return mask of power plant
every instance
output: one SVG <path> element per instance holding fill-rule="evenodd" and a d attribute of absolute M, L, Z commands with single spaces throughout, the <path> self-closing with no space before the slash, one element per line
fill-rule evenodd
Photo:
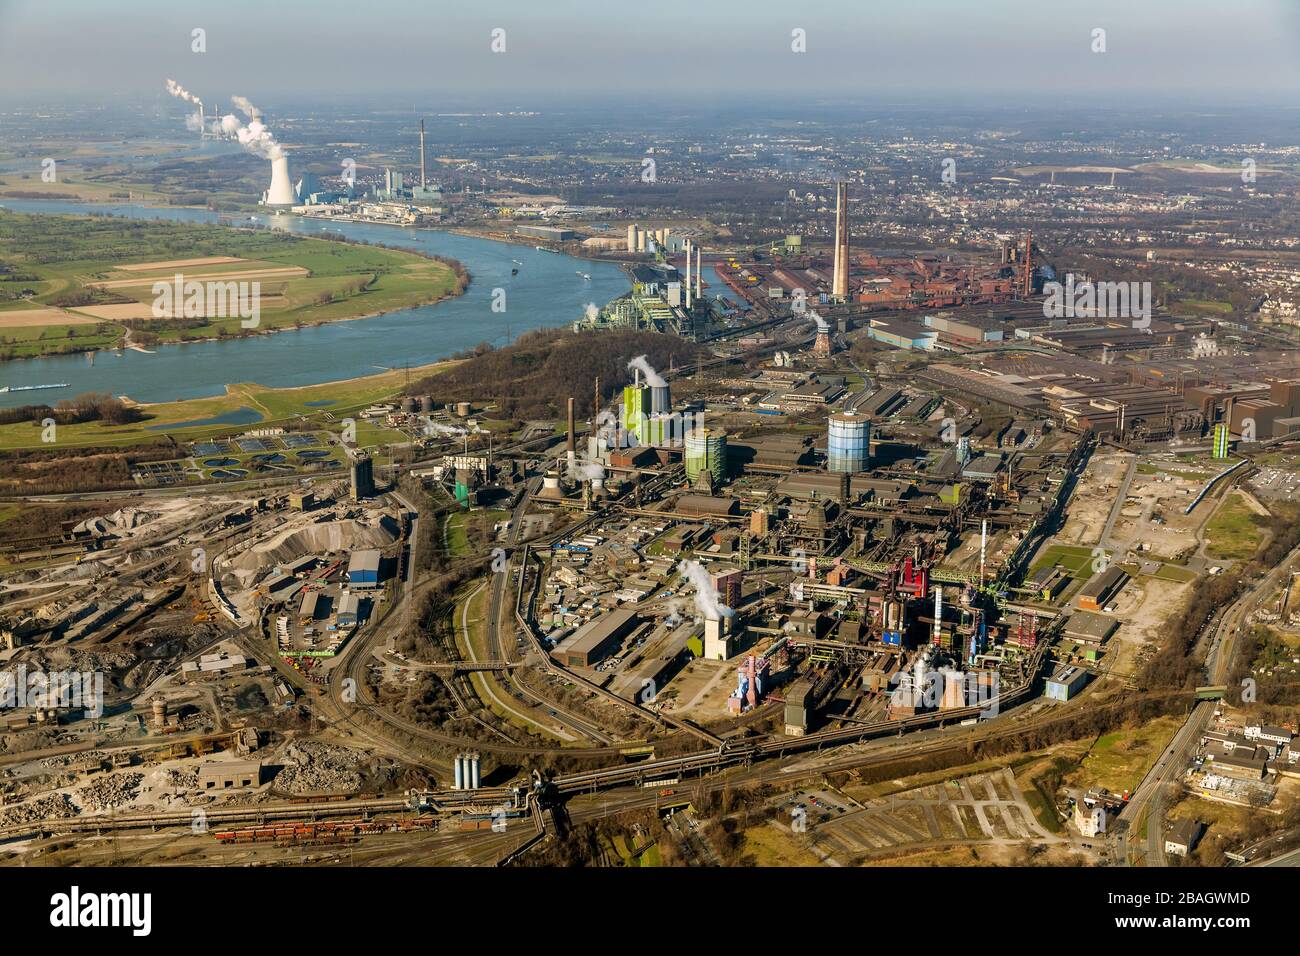
<path fill-rule="evenodd" d="M 297 203 L 297 199 L 290 177 L 287 156 L 280 154 L 271 159 L 271 179 L 269 187 L 262 199 L 262 204 L 271 207 L 291 207 Z"/>

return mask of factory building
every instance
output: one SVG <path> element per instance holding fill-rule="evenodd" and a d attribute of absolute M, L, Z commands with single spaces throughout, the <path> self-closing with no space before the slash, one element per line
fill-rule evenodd
<path fill-rule="evenodd" d="M 1229 455 L 1229 423 L 1221 422 L 1214 426 L 1213 436 L 1212 457 L 1217 460 L 1227 459 Z"/>
<path fill-rule="evenodd" d="M 871 319 L 867 332 L 868 338 L 904 350 L 933 350 L 938 334 L 937 330 L 930 329 L 911 321 L 900 319 Z"/>
<path fill-rule="evenodd" d="M 1069 585 L 1072 579 L 1067 569 L 1058 564 L 1043 566 L 1026 580 L 1026 586 L 1031 592 L 1036 600 L 1051 602 Z"/>
<path fill-rule="evenodd" d="M 732 623 L 735 618 L 723 615 L 720 619 L 705 619 L 703 650 L 703 658 L 710 660 L 727 660 L 732 656 L 735 639 Z"/>
<path fill-rule="evenodd" d="M 1064 633 L 1067 638 L 1082 644 L 1101 645 L 1112 635 L 1120 623 L 1115 619 L 1098 613 L 1080 610 L 1071 614 L 1064 627 Z"/>
<path fill-rule="evenodd" d="M 741 601 L 743 588 L 744 572 L 737 567 L 723 572 L 715 573 L 712 577 L 713 585 L 718 594 L 720 601 L 729 608 L 736 608 Z"/>
<path fill-rule="evenodd" d="M 626 433 L 637 436 L 638 442 L 647 443 L 642 441 L 642 435 L 645 430 L 644 425 L 650 414 L 651 403 L 650 388 L 637 383 L 625 386 L 623 393 L 623 427 Z"/>
<path fill-rule="evenodd" d="M 340 595 L 336 619 L 340 627 L 353 627 L 359 622 L 361 609 L 359 595 L 351 591 L 345 590 Z"/>
<path fill-rule="evenodd" d="M 375 487 L 373 473 L 373 460 L 368 456 L 360 456 L 351 463 L 351 496 L 354 501 L 359 501 L 363 499 L 373 497 L 375 493 Z"/>
<path fill-rule="evenodd" d="M 1117 565 L 1113 565 L 1089 580 L 1080 592 L 1078 604 L 1080 609 L 1098 611 L 1105 607 L 1123 589 L 1129 578 L 1128 574 Z"/>
<path fill-rule="evenodd" d="M 811 722 L 815 705 L 812 684 L 807 678 L 800 678 L 793 683 L 786 692 L 785 721 L 785 735 L 790 736 L 801 736 L 805 735 Z"/>
<path fill-rule="evenodd" d="M 1045 696 L 1049 699 L 1065 702 L 1070 699 L 1087 684 L 1088 672 L 1081 667 L 1073 666 L 1067 666 L 1057 671 L 1046 683 Z"/>
<path fill-rule="evenodd" d="M 840 473 L 851 473 L 867 471 L 869 464 L 870 420 L 849 410 L 830 415 L 828 422 L 827 466 L 830 471 Z"/>
<path fill-rule="evenodd" d="M 552 654 L 563 666 L 572 667 L 590 666 L 609 655 L 640 622 L 640 618 L 634 608 L 622 608 L 602 615 L 586 623 L 556 647 Z"/>
<path fill-rule="evenodd" d="M 208 761 L 200 766 L 198 772 L 198 789 L 202 791 L 242 789 L 257 787 L 261 782 L 261 760 L 254 761 Z"/>
<path fill-rule="evenodd" d="M 381 552 L 372 548 L 353 552 L 350 557 L 347 571 L 348 581 L 353 588 L 376 588 L 380 585 Z"/>
<path fill-rule="evenodd" d="M 566 241 L 576 239 L 578 235 L 574 230 L 560 227 L 529 225 L 517 225 L 515 231 L 517 235 L 533 238 L 554 241 Z"/>

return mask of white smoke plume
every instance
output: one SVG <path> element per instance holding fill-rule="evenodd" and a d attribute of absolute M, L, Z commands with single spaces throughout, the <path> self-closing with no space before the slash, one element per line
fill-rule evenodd
<path fill-rule="evenodd" d="M 678 572 L 695 587 L 695 602 L 698 613 L 708 620 L 719 620 L 723 617 L 733 617 L 735 612 L 730 608 L 720 603 L 717 592 L 708 573 L 699 562 L 683 560 L 678 567 Z"/>
<path fill-rule="evenodd" d="M 202 100 L 182 87 L 175 81 L 170 78 L 166 80 L 166 89 L 169 94 L 173 96 L 202 107 Z"/>
<path fill-rule="evenodd" d="M 628 362 L 627 368 L 632 369 L 639 369 L 645 376 L 646 380 L 646 384 L 652 387 L 662 387 L 668 384 L 659 374 L 647 361 L 647 356 L 643 354 L 634 358 Z"/>
<path fill-rule="evenodd" d="M 243 96 L 232 96 L 232 102 L 249 117 L 250 121 L 246 126 L 234 113 L 225 114 L 219 119 L 207 124 L 209 132 L 226 139 L 236 140 L 247 149 L 266 159 L 276 159 L 284 155 L 284 151 L 261 119 L 260 111 Z M 174 96 L 202 107 L 202 101 L 169 78 L 166 82 L 167 91 Z M 204 120 L 197 117 L 187 117 L 186 124 L 191 129 L 200 129 Z"/>
<path fill-rule="evenodd" d="M 266 159 L 275 159 L 284 155 L 282 147 L 277 143 L 273 136 L 260 120 L 254 120 L 247 125 L 241 128 L 235 134 L 241 145 Z"/>
<path fill-rule="evenodd" d="M 458 427 L 445 425 L 441 423 L 433 421 L 429 421 L 424 424 L 423 430 L 426 436 L 440 435 L 459 436 L 463 436 L 467 434 L 466 430 Z"/>
<path fill-rule="evenodd" d="M 830 326 L 817 312 L 810 310 L 808 314 L 816 323 L 818 332 L 830 332 Z"/>
<path fill-rule="evenodd" d="M 582 461 L 575 459 L 568 464 L 567 476 L 570 480 L 581 481 L 599 480 L 605 477 L 604 469 L 599 463 Z"/>
<path fill-rule="evenodd" d="M 261 113 L 246 97 L 234 95 L 231 98 L 233 105 L 246 115 L 251 121 L 259 121 L 261 118 Z"/>

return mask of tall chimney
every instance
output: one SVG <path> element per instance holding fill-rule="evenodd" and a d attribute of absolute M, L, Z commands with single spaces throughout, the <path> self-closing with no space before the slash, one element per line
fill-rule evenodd
<path fill-rule="evenodd" d="M 833 268 L 832 296 L 842 300 L 848 297 L 849 244 L 847 214 L 847 185 L 841 182 L 836 184 L 836 217 Z"/>
<path fill-rule="evenodd" d="M 1023 284 L 1023 295 L 1026 299 L 1031 296 L 1033 291 L 1032 239 L 1032 231 L 1027 231 L 1025 239 L 1025 254 Z"/>
<path fill-rule="evenodd" d="M 425 123 L 423 117 L 420 122 L 420 174 L 421 172 L 420 184 L 422 189 L 426 187 L 426 169 L 425 146 Z"/>
<path fill-rule="evenodd" d="M 686 293 L 685 304 L 688 311 L 692 308 L 692 283 L 691 279 L 692 257 L 692 243 L 688 239 L 685 246 L 686 256 L 686 271 L 685 275 L 686 285 Z"/>
<path fill-rule="evenodd" d="M 696 288 L 695 295 L 697 299 L 702 299 L 702 283 L 701 279 L 702 259 L 702 248 L 696 248 L 696 261 L 695 276 Z"/>
<path fill-rule="evenodd" d="M 568 435 L 566 443 L 566 451 L 571 459 L 576 451 L 575 403 L 574 397 L 569 397 L 567 404 L 567 415 Z"/>
<path fill-rule="evenodd" d="M 932 643 L 937 644 L 941 643 L 942 631 L 943 597 L 941 584 L 936 584 L 934 594 L 934 622 Z"/>

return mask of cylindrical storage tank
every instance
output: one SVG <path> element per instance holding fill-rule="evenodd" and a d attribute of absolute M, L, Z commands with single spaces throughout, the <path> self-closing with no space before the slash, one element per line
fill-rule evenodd
<path fill-rule="evenodd" d="M 463 401 L 456 404 L 456 413 L 458 417 L 466 417 L 470 415 L 472 410 L 471 403 Z"/>
<path fill-rule="evenodd" d="M 152 711 L 154 723 L 158 726 L 163 726 L 165 722 L 167 708 L 165 699 L 161 697 L 156 697 L 152 702 Z"/>
<path fill-rule="evenodd" d="M 833 414 L 829 417 L 828 432 L 828 471 L 842 473 L 854 473 L 866 470 L 869 463 L 870 420 L 849 410 Z"/>
<path fill-rule="evenodd" d="M 697 480 L 702 472 L 708 471 L 715 482 L 721 482 L 726 474 L 726 434 L 718 429 L 696 428 L 686 433 L 684 459 L 687 478 L 692 481 Z"/>
<path fill-rule="evenodd" d="M 470 783 L 469 789 L 479 789 L 480 783 L 480 756 L 477 752 L 468 756 Z"/>
<path fill-rule="evenodd" d="M 650 392 L 651 402 L 651 415 L 660 415 L 667 414 L 670 410 L 671 403 L 670 390 L 668 384 L 656 386 L 651 386 Z"/>
<path fill-rule="evenodd" d="M 434 411 L 434 402 L 432 397 L 425 395 L 420 400 L 420 408 L 423 413 L 430 413 Z"/>
<path fill-rule="evenodd" d="M 635 224 L 629 224 L 627 228 L 627 252 L 635 252 L 637 248 L 637 235 L 638 229 Z"/>
<path fill-rule="evenodd" d="M 417 399 L 408 396 L 403 399 L 401 405 L 402 411 L 406 413 L 412 413 L 416 411 L 418 407 Z"/>
<path fill-rule="evenodd" d="M 464 764 L 464 756 L 459 754 L 454 759 L 454 789 L 459 790 L 465 789 Z"/>

